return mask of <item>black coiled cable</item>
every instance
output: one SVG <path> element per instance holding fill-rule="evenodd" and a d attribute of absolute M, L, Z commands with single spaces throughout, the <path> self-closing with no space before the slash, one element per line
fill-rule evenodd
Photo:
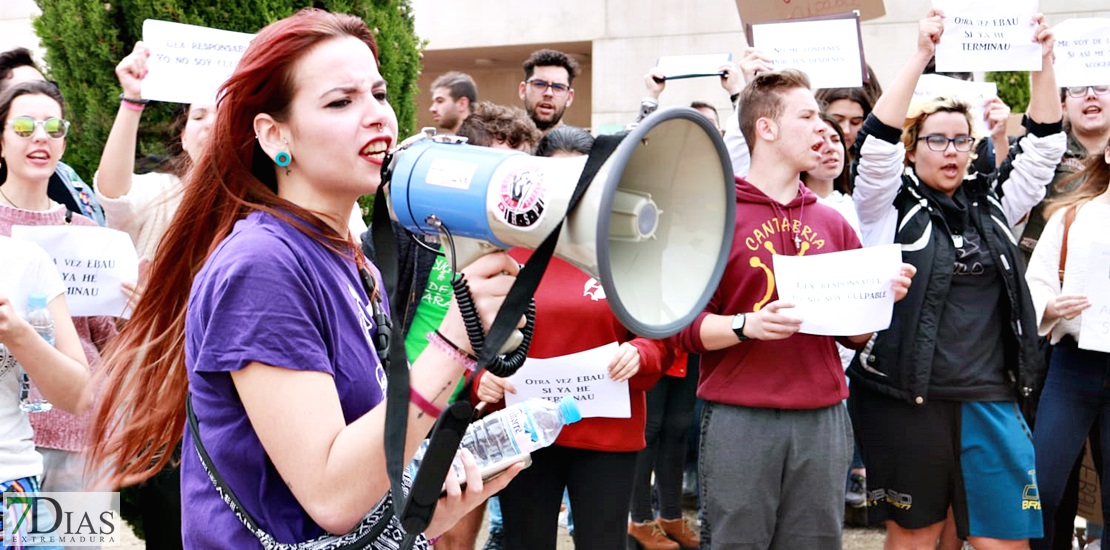
<path fill-rule="evenodd" d="M 452 280 L 455 298 L 463 318 L 470 343 L 475 355 L 480 355 L 486 339 L 482 324 L 465 278 L 461 274 Z M 526 323 L 521 330 L 523 338 L 519 346 L 510 353 L 497 355 L 491 364 L 484 367 L 498 377 L 507 377 L 512 375 L 524 364 L 534 331 L 535 321 L 535 302 L 532 298 L 525 313 Z"/>

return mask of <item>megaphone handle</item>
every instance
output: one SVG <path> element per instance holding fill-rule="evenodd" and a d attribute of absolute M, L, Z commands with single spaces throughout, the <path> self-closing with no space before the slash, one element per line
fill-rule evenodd
<path fill-rule="evenodd" d="M 526 323 L 524 328 L 516 331 L 509 337 L 492 364 L 482 366 L 497 376 L 504 377 L 512 375 L 522 366 L 529 350 L 535 324 L 535 301 L 531 299 L 525 313 Z M 472 348 L 478 356 L 486 343 L 486 335 L 464 276 L 459 276 L 452 283 L 456 300 L 465 324 Z"/>
<path fill-rule="evenodd" d="M 460 270 L 487 254 L 504 251 L 505 250 L 487 241 L 477 239 L 460 237 L 453 237 L 441 227 L 441 242 L 449 243 L 445 250 L 448 262 L 454 270 Z M 500 355 L 508 354 L 519 347 L 525 338 L 519 330 L 514 330 L 499 350 Z"/>

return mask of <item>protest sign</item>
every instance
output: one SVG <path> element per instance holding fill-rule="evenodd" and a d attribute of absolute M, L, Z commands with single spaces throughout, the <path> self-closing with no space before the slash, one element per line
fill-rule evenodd
<path fill-rule="evenodd" d="M 876 19 L 886 14 L 883 0 L 735 0 L 743 25 L 772 21 L 778 21 L 844 13 L 854 11 L 858 12 L 861 20 Z"/>
<path fill-rule="evenodd" d="M 147 61 L 148 73 L 143 82 L 142 93 L 144 99 L 182 103 L 215 103 L 218 88 L 231 74 L 254 35 L 156 20 L 145 20 L 143 27 L 143 42 L 150 50 L 151 54 Z"/>
<path fill-rule="evenodd" d="M 1035 29 L 1032 18 L 1039 12 L 1037 0 L 933 0 L 933 6 L 945 12 L 943 36 L 936 46 L 936 71 L 941 72 L 1009 71 L 1040 71 L 1042 67 L 1042 46 L 1034 41 Z"/>
<path fill-rule="evenodd" d="M 792 68 L 800 70 L 807 74 L 814 89 L 827 88 L 858 87 L 862 85 L 865 72 L 858 14 L 849 13 L 840 15 L 803 20 L 751 24 L 747 26 L 748 43 L 770 57 L 775 69 Z"/>
<path fill-rule="evenodd" d="M 1054 67 L 1058 86 L 1065 87 L 1099 85 L 1110 85 L 1110 19 L 1104 18 L 1067 19 L 1053 28 L 1056 41 L 1054 50 L 1055 58 Z"/>
<path fill-rule="evenodd" d="M 628 382 L 615 382 L 609 377 L 608 366 L 616 354 L 619 346 L 615 343 L 573 354 L 545 359 L 528 358 L 520 369 L 508 379 L 517 390 L 517 394 L 505 393 L 506 405 L 510 406 L 529 398 L 538 397 L 556 402 L 569 395 L 575 399 L 583 418 L 597 417 L 630 418 L 631 414 Z"/>
<path fill-rule="evenodd" d="M 1062 294 L 1085 294 L 1090 302 L 1090 306 L 1081 313 L 1080 335 L 1078 343 L 1079 348 L 1093 351 L 1110 352 L 1110 242 L 1093 242 L 1090 246 L 1085 281 L 1075 281 L 1065 278 Z"/>
<path fill-rule="evenodd" d="M 51 256 L 67 288 L 66 301 L 71 315 L 76 317 L 106 315 L 124 317 L 127 301 L 120 287 L 123 282 L 135 283 L 138 279 L 139 261 L 132 241 L 126 233 L 102 227 L 65 225 L 61 226 L 17 226 L 12 226 L 11 237 L 35 242 Z"/>
<path fill-rule="evenodd" d="M 795 308 L 783 312 L 803 319 L 800 333 L 837 336 L 863 334 L 888 328 L 891 320 L 894 300 L 891 281 L 901 272 L 901 245 L 891 244 L 846 251 L 808 256 L 773 255 L 773 269 L 776 280 L 775 286 L 780 299 L 795 303 Z"/>
<path fill-rule="evenodd" d="M 985 119 L 986 114 L 985 103 L 997 95 L 997 85 L 992 82 L 979 82 L 967 81 L 935 74 L 925 74 L 919 78 L 917 86 L 914 91 L 914 103 L 925 101 L 940 97 L 953 98 L 963 101 L 970 106 L 972 118 L 975 123 L 974 132 L 977 137 L 990 136 L 990 131 Z"/>
<path fill-rule="evenodd" d="M 685 55 L 662 56 L 657 60 L 656 69 L 665 76 L 667 80 L 673 80 L 687 78 L 711 76 L 721 76 L 720 66 L 730 62 L 732 57 L 730 53 L 721 54 Z"/>

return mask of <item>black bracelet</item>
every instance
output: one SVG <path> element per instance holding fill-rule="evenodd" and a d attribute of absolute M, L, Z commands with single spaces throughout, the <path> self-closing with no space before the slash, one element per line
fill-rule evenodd
<path fill-rule="evenodd" d="M 124 93 L 120 93 L 119 98 L 121 101 L 136 105 L 142 105 L 144 106 L 150 103 L 150 100 L 144 99 L 138 99 L 126 97 Z"/>
<path fill-rule="evenodd" d="M 732 94 L 730 97 L 730 102 L 734 104 L 736 103 L 739 98 L 741 94 L 738 92 L 739 93 Z"/>

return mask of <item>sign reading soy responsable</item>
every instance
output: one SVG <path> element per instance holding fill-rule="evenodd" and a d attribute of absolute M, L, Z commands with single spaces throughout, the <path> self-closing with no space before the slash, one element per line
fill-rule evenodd
<path fill-rule="evenodd" d="M 143 42 L 152 52 L 147 62 L 148 73 L 143 82 L 142 94 L 144 99 L 182 103 L 211 103 L 215 101 L 218 88 L 229 77 L 248 46 L 254 35 L 191 25 L 155 20 L 145 20 L 143 27 Z"/>

